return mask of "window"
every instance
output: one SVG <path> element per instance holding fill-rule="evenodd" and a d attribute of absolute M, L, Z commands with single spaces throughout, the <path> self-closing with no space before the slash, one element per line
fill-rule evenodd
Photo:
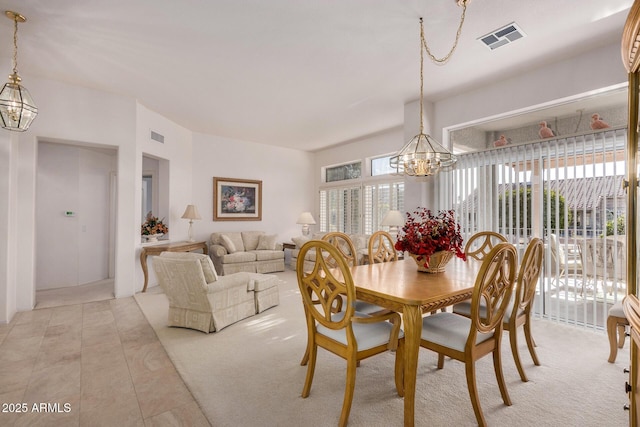
<path fill-rule="evenodd" d="M 359 187 L 347 187 L 324 190 L 320 190 L 320 231 L 327 232 L 339 231 L 351 234 L 355 234 L 360 233 L 360 198 L 361 188 Z"/>
<path fill-rule="evenodd" d="M 371 175 L 374 176 L 387 175 L 391 174 L 395 171 L 390 165 L 390 161 L 391 155 L 387 156 L 381 157 L 371 159 Z"/>
<path fill-rule="evenodd" d="M 399 182 L 382 183 L 365 186 L 364 205 L 364 210 L 365 214 L 364 221 L 364 234 L 370 234 L 381 229 L 380 223 L 389 210 L 397 210 L 404 211 L 404 182 L 398 181 Z"/>
<path fill-rule="evenodd" d="M 369 234 L 381 229 L 380 223 L 389 210 L 404 210 L 404 181 L 379 183 L 320 190 L 320 230 L 324 232 L 339 231 L 351 234 Z"/>
<path fill-rule="evenodd" d="M 325 168 L 325 182 L 332 182 L 348 180 L 361 178 L 361 162 L 355 162 L 347 164 Z"/>

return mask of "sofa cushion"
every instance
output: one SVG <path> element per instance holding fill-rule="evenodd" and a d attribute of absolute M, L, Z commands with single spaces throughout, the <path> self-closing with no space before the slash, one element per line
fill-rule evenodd
<path fill-rule="evenodd" d="M 222 263 L 225 264 L 241 263 L 252 262 L 256 261 L 256 257 L 255 252 L 235 252 L 235 253 L 224 255 L 222 259 Z"/>
<path fill-rule="evenodd" d="M 301 248 L 304 244 L 310 240 L 310 238 L 306 236 L 301 236 L 297 237 L 294 237 L 291 239 L 293 243 L 295 243 L 297 249 Z"/>
<path fill-rule="evenodd" d="M 258 245 L 260 236 L 265 233 L 261 231 L 242 231 L 241 234 L 244 248 L 243 251 L 251 251 L 256 249 Z"/>
<path fill-rule="evenodd" d="M 222 235 L 221 238 L 221 242 L 223 246 L 227 251 L 230 255 L 238 251 L 234 243 L 231 239 L 231 238 L 226 235 Z"/>
<path fill-rule="evenodd" d="M 259 261 L 273 260 L 284 259 L 284 252 L 280 250 L 257 250 L 249 252 L 254 255 L 256 260 Z"/>
<path fill-rule="evenodd" d="M 204 254 L 185 252 L 162 252 L 160 256 L 167 258 L 174 259 L 197 259 L 200 261 L 206 282 L 211 283 L 216 281 L 218 277 L 212 261 L 208 255 Z"/>
<path fill-rule="evenodd" d="M 275 250 L 276 248 L 276 241 L 277 235 L 270 235 L 262 234 L 264 235 L 260 235 L 256 249 L 259 250 Z"/>

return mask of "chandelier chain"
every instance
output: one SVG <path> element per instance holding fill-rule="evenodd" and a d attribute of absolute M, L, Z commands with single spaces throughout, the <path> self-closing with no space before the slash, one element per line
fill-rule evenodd
<path fill-rule="evenodd" d="M 468 0 L 460 0 L 459 3 L 462 7 L 462 12 L 454 43 L 449 52 L 444 57 L 440 58 L 435 57 L 428 46 L 426 40 L 424 33 L 423 17 L 420 17 L 420 93 L 420 98 L 419 102 L 420 106 L 420 134 L 424 134 L 423 111 L 423 95 L 424 79 L 423 75 L 424 61 L 424 50 L 431 60 L 439 64 L 446 63 L 457 48 L 466 15 L 466 9 Z"/>
<path fill-rule="evenodd" d="M 17 48 L 18 50 L 17 43 L 18 19 L 17 16 L 14 19 L 14 34 L 13 41 L 14 45 L 13 62 L 13 73 L 17 75 Z"/>
<path fill-rule="evenodd" d="M 462 7 L 462 11 L 459 25 L 457 30 L 455 39 L 453 45 L 448 53 L 442 58 L 438 58 L 434 55 L 432 53 L 425 39 L 423 26 L 421 17 L 421 41 L 422 45 L 426 51 L 431 60 L 436 63 L 441 64 L 447 62 L 456 49 L 458 45 L 459 40 L 465 19 L 468 0 L 463 0 L 461 3 Z"/>

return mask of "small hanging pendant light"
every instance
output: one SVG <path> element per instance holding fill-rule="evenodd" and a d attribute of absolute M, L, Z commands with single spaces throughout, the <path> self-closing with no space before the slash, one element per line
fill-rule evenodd
<path fill-rule="evenodd" d="M 18 22 L 23 23 L 27 19 L 22 15 L 12 11 L 5 11 L 5 15 L 14 22 L 14 35 L 13 40 L 14 44 L 13 67 L 13 72 L 9 76 L 9 82 L 5 83 L 0 92 L 0 123 L 4 129 L 15 131 L 26 131 L 29 127 L 37 115 L 38 110 L 29 92 L 20 84 L 21 79 L 17 71 L 17 34 Z"/>

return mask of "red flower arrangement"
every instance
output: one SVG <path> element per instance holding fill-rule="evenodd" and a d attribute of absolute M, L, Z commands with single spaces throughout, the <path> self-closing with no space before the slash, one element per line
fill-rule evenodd
<path fill-rule="evenodd" d="M 458 257 L 466 261 L 463 244 L 463 239 L 460 232 L 460 225 L 456 222 L 453 210 L 443 210 L 434 215 L 431 211 L 425 208 L 419 208 L 413 214 L 407 213 L 407 219 L 395 245 L 395 250 L 406 251 L 417 256 L 417 261 L 425 260 L 424 267 L 428 269 L 430 256 L 439 251 L 451 251 Z"/>

